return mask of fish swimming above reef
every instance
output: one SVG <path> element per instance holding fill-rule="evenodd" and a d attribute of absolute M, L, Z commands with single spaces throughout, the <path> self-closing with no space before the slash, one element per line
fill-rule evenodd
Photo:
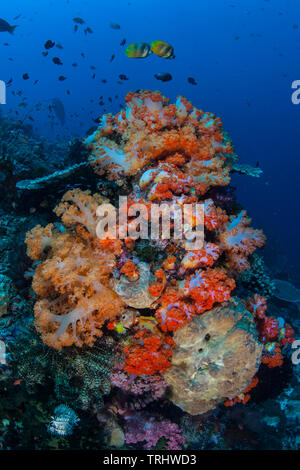
<path fill-rule="evenodd" d="M 187 80 L 190 84 L 194 85 L 198 85 L 197 84 L 196 80 L 192 77 L 188 77 Z"/>
<path fill-rule="evenodd" d="M 66 114 L 65 111 L 64 106 L 60 99 L 56 98 L 55 97 L 52 101 L 51 109 L 53 110 L 56 116 L 63 126 L 65 123 Z"/>
<path fill-rule="evenodd" d="M 156 41 L 151 42 L 151 48 L 152 52 L 160 57 L 167 59 L 171 59 L 175 58 L 174 51 L 173 47 L 168 43 L 163 41 L 158 40 Z"/>
<path fill-rule="evenodd" d="M 151 54 L 151 50 L 150 46 L 146 43 L 142 42 L 131 43 L 126 49 L 125 52 L 128 57 L 133 58 L 143 58 L 147 57 Z"/>
<path fill-rule="evenodd" d="M 55 44 L 56 43 L 51 40 L 47 40 L 44 45 L 45 49 L 48 49 L 46 50 L 53 48 Z"/>
<path fill-rule="evenodd" d="M 52 60 L 53 63 L 57 65 L 63 65 L 62 61 L 57 57 L 54 57 Z"/>
<path fill-rule="evenodd" d="M 12 26 L 7 22 L 3 19 L 0 18 L 0 32 L 10 32 L 8 33 L 13 34 L 14 31 L 17 26 L 17 25 Z"/>
<path fill-rule="evenodd" d="M 81 24 L 81 25 L 85 23 L 85 22 L 82 18 L 78 17 L 74 17 L 76 18 L 73 18 L 73 22 L 75 22 L 77 24 Z"/>

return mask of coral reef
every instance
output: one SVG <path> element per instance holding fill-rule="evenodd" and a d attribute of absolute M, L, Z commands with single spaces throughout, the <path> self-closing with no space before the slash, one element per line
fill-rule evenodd
<path fill-rule="evenodd" d="M 150 449 L 156 446 L 161 438 L 166 441 L 166 449 L 171 450 L 180 450 L 186 439 L 182 435 L 178 425 L 169 421 L 149 415 L 144 415 L 141 413 L 136 413 L 136 414 L 125 416 L 125 440 L 127 444 L 133 444 L 142 443 L 144 449 Z"/>
<path fill-rule="evenodd" d="M 126 98 L 126 109 L 119 112 L 116 116 L 108 115 L 103 116 L 99 128 L 85 140 L 85 144 L 91 151 L 90 161 L 96 172 L 100 175 L 106 173 L 109 179 L 119 179 L 123 176 L 135 175 L 138 171 L 155 161 L 164 160 L 166 164 L 147 177 L 147 182 L 151 180 L 157 185 L 159 180 L 161 185 L 168 172 L 174 176 L 171 181 L 176 187 L 180 182 L 196 186 L 201 193 L 205 193 L 210 187 L 226 185 L 230 183 L 230 169 L 233 153 L 231 144 L 227 136 L 223 133 L 221 121 L 212 114 L 197 110 L 184 97 L 178 97 L 175 105 L 168 104 L 168 99 L 158 92 L 143 91 L 137 94 L 129 93 Z M 160 174 L 165 171 L 164 176 Z"/>
<path fill-rule="evenodd" d="M 219 118 L 196 108 L 181 96 L 172 105 L 160 92 L 140 91 L 127 94 L 125 108 L 115 115 L 104 114 L 96 131 L 85 139 L 84 146 L 75 143 L 67 152 L 64 165 L 57 159 L 45 167 L 47 159 L 40 158 L 43 168 L 33 173 L 28 163 L 24 172 L 11 169 L 4 151 L 4 181 L 11 189 L 8 200 L 14 200 L 14 214 L 1 213 L 0 282 L 0 338 L 7 345 L 9 363 L 0 369 L 0 376 L 19 406 L 11 406 L 0 390 L 1 399 L 20 423 L 19 409 L 30 410 L 39 422 L 37 434 L 42 435 L 50 448 L 60 448 L 75 442 L 78 448 L 92 447 L 163 449 L 230 447 L 235 423 L 263 422 L 254 411 L 254 399 L 263 388 L 265 374 L 285 374 L 294 333 L 292 327 L 278 313 L 272 302 L 273 284 L 256 250 L 262 248 L 266 240 L 262 231 L 252 228 L 248 213 L 236 202 L 234 189 L 230 184 L 231 173 L 237 172 L 257 177 L 262 170 L 238 164 L 232 143 Z M 173 237 L 179 217 L 172 209 L 175 204 L 182 208 L 196 203 L 202 206 L 205 219 L 199 224 L 196 213 L 192 212 L 191 223 L 193 231 L 203 224 L 203 243 L 199 249 L 188 250 L 186 242 L 186 226 L 181 238 Z M 132 228 L 144 235 L 140 225 L 151 212 L 152 204 L 162 204 L 162 218 L 170 213 L 170 231 L 165 231 L 162 225 L 150 241 L 149 236 L 133 237 Z M 105 238 L 98 238 L 99 207 L 107 204 L 114 208 L 115 230 L 112 237 L 108 227 Z M 22 434 L 8 429 L 10 425 L 0 419 L 0 428 L 6 446 L 16 442 Z M 8 149 L 20 146 L 21 132 Z M 261 410 L 270 396 L 266 393 L 257 408 Z M 127 204 L 118 204 L 118 196 L 127 196 Z M 144 210 L 137 216 L 136 204 L 143 204 Z M 121 221 L 125 215 L 128 220 L 125 233 Z M 85 426 L 93 427 L 93 432 L 79 431 Z M 24 145 L 31 148 L 35 140 L 31 138 Z M 21 241 L 26 238 L 27 258 Z M 45 395 L 47 403 L 40 404 L 40 397 Z M 80 159 L 88 155 L 90 165 Z M 70 434 L 77 423 L 79 417 L 77 432 Z M 51 185 L 51 195 L 43 200 Z M 270 310 L 274 316 L 268 316 L 267 297 Z"/>
<path fill-rule="evenodd" d="M 245 287 L 251 292 L 255 292 L 264 297 L 268 298 L 274 295 L 275 289 L 275 284 L 272 280 L 269 274 L 267 273 L 263 258 L 254 253 L 250 262 L 251 266 L 251 269 L 244 271 L 242 274 L 241 280 Z"/>
<path fill-rule="evenodd" d="M 255 324 L 251 316 L 239 302 L 234 299 L 201 316 L 194 317 L 193 321 L 177 331 L 174 336 L 176 347 L 173 353 L 171 366 L 164 374 L 164 378 L 171 387 L 171 400 L 178 406 L 192 415 L 204 413 L 228 399 L 235 397 L 248 387 L 260 364 L 262 350 L 262 346 L 259 342 Z"/>
<path fill-rule="evenodd" d="M 92 405 L 96 405 L 100 410 L 103 404 L 103 396 L 110 392 L 110 375 L 114 362 L 113 348 L 107 339 L 102 338 L 91 348 L 80 348 L 70 347 L 63 351 L 59 351 L 44 344 L 36 333 L 31 329 L 26 329 L 19 338 L 17 342 L 12 343 L 9 348 L 14 364 L 16 377 L 24 381 L 26 387 L 31 394 L 36 391 L 36 387 L 42 385 L 46 389 L 52 386 L 57 400 L 80 410 L 88 410 Z"/>

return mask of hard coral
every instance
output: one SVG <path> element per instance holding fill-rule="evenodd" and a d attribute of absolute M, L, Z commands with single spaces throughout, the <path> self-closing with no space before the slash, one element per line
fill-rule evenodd
<path fill-rule="evenodd" d="M 194 317 L 192 321 L 182 328 L 178 329 L 174 335 L 176 345 L 172 358 L 172 365 L 164 374 L 165 380 L 171 387 L 171 400 L 182 409 L 193 415 L 200 414 L 214 408 L 225 400 L 234 398 L 244 391 L 249 385 L 260 364 L 262 349 L 262 345 L 259 341 L 254 321 L 252 317 L 238 300 L 232 300 L 202 315 Z"/>

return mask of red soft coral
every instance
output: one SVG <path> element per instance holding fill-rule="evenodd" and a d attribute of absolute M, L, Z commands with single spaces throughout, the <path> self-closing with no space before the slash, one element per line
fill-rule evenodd
<path fill-rule="evenodd" d="M 144 375 L 142 374 L 152 375 L 158 372 L 165 372 L 170 365 L 170 358 L 172 354 L 172 350 L 170 348 L 164 341 L 162 337 L 149 330 L 144 329 L 135 334 L 133 341 L 124 348 L 125 356 L 125 371 L 137 375 Z"/>
<path fill-rule="evenodd" d="M 193 305 L 187 303 L 182 300 L 182 295 L 176 290 L 172 288 L 168 288 L 161 297 L 160 302 L 160 308 L 156 312 L 155 316 L 158 322 L 160 327 L 164 332 L 171 331 L 175 331 L 179 328 L 183 327 L 187 322 L 191 321 L 193 316 L 195 312 Z"/>

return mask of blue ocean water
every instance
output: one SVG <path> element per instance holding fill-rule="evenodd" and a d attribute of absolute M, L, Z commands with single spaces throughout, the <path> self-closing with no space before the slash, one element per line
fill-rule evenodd
<path fill-rule="evenodd" d="M 298 142 L 300 107 L 291 103 L 291 83 L 300 77 L 300 29 L 299 25 L 300 4 L 293 0 L 212 0 L 208 1 L 126 0 L 103 1 L 91 0 L 46 0 L 42 2 L 14 0 L 2 4 L 0 15 L 12 24 L 18 24 L 14 34 L 0 33 L 0 49 L 1 79 L 7 82 L 12 77 L 13 83 L 10 89 L 22 90 L 28 104 L 27 110 L 17 109 L 22 97 L 15 97 L 8 93 L 7 107 L 13 115 L 16 109 L 22 116 L 33 115 L 38 132 L 53 139 L 58 135 L 62 138 L 83 137 L 94 123 L 92 119 L 106 112 L 116 113 L 127 92 L 139 89 L 158 89 L 172 100 L 180 93 L 203 110 L 211 111 L 222 118 L 226 130 L 230 133 L 241 162 L 255 165 L 257 161 L 265 173 L 260 180 L 238 177 L 238 197 L 249 210 L 257 225 L 262 227 L 271 240 L 272 254 L 282 263 L 282 256 L 287 258 L 291 276 L 299 279 L 298 220 L 298 192 L 300 164 Z M 152 54 L 145 60 L 131 60 L 123 53 L 126 46 L 119 46 L 123 38 L 129 43 L 139 41 L 166 40 L 174 46 L 176 58 L 167 62 Z M 66 126 L 62 128 L 59 123 L 54 130 L 50 127 L 47 110 L 50 98 L 59 97 L 64 104 L 67 116 Z M 94 33 L 85 35 L 83 26 L 75 33 L 72 18 L 81 16 Z M 42 57 L 43 45 L 49 39 L 61 44 L 63 49 L 52 48 L 47 57 Z M 163 83 L 155 80 L 154 73 L 169 72 L 173 77 L 172 81 Z M 118 74 L 126 74 L 130 80 L 118 84 Z M 58 67 L 50 59 L 55 56 L 59 57 L 64 65 Z M 189 84 L 186 77 L 194 77 L 198 86 Z M 98 99 L 102 94 L 105 105 L 99 108 Z M 119 23 L 120 30 L 112 29 L 109 23 Z M 41 102 L 42 109 L 35 113 L 34 106 Z M 27 72 L 30 78 L 26 82 L 21 78 Z M 65 81 L 57 81 L 60 75 L 66 77 Z M 78 63 L 77 68 L 71 66 L 74 62 Z M 113 53 L 116 57 L 110 62 Z"/>

